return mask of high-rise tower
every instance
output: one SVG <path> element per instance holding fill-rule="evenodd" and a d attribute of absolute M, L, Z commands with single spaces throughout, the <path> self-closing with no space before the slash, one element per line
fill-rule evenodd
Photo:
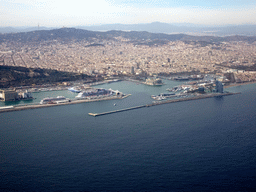
<path fill-rule="evenodd" d="M 216 90 L 215 88 L 216 92 L 221 93 L 223 93 L 223 87 L 222 82 L 216 80 L 215 85 L 216 83 Z"/>

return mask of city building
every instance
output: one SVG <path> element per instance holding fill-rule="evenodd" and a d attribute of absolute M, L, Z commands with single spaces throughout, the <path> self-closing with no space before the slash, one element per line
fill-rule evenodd
<path fill-rule="evenodd" d="M 216 81 L 215 84 L 216 84 L 216 88 L 215 91 L 219 93 L 223 93 L 223 86 L 222 82 L 218 81 Z"/>
<path fill-rule="evenodd" d="M 134 71 L 134 67 L 132 65 L 131 70 L 131 71 L 132 76 L 135 72 Z"/>

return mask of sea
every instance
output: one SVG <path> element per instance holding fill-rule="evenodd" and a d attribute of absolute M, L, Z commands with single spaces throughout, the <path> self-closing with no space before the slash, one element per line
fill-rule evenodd
<path fill-rule="evenodd" d="M 97 113 L 152 103 L 151 94 L 167 93 L 166 89 L 179 84 L 180 82 L 165 80 L 165 85 L 154 87 L 125 81 L 95 86 L 120 91 L 131 96 L 121 100 L 113 100 L 85 103 L 19 111 L 0 113 L 0 191 L 6 192 L 33 191 L 54 191 L 58 192 L 67 191 L 77 191 L 81 192 L 94 191 L 216 191 L 255 191 L 256 185 L 256 84 L 243 85 L 229 88 L 225 91 L 241 92 L 241 94 L 223 97 L 172 103 L 95 117 L 87 115 L 90 113 Z M 62 95 L 67 97 L 74 98 L 76 94 L 66 91 L 33 93 L 39 102 L 42 97 Z"/>

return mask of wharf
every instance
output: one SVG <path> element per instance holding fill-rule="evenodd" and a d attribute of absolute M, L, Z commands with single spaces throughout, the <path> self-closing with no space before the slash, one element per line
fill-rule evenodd
<path fill-rule="evenodd" d="M 194 100 L 204 99 L 208 98 L 217 97 L 227 96 L 231 95 L 240 94 L 242 93 L 223 93 L 219 94 L 213 93 L 212 94 L 208 94 L 196 96 L 195 97 L 183 98 L 176 99 L 164 101 L 159 102 L 155 103 L 149 104 L 138 106 L 128 108 L 112 111 L 100 113 L 87 113 L 90 115 L 95 117 L 98 116 L 106 115 L 120 112 L 124 112 L 125 111 L 137 109 L 146 107 L 150 107 L 163 104 L 179 102 Z"/>
<path fill-rule="evenodd" d="M 51 107 L 63 105 L 77 104 L 81 103 L 90 102 L 101 101 L 108 100 L 119 99 L 123 99 L 131 95 L 132 94 L 127 94 L 129 95 L 125 95 L 122 97 L 117 96 L 102 98 L 96 99 L 92 99 L 90 100 L 86 99 L 72 100 L 71 102 L 55 104 L 40 104 L 24 105 L 8 106 L 0 107 L 0 113 L 6 112 L 17 111 L 29 109 L 43 108 L 47 107 Z"/>

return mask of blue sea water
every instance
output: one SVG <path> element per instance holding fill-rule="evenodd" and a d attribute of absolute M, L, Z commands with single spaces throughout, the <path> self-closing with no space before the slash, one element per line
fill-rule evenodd
<path fill-rule="evenodd" d="M 88 112 L 101 112 L 124 108 L 152 102 L 150 95 L 162 93 L 174 81 L 162 87 L 153 87 L 127 82 L 120 82 L 98 86 L 100 87 L 116 89 L 133 95 L 123 100 L 114 100 L 79 104 L 4 113 L 0 114 L 0 191 L 254 191 L 256 187 L 256 110 L 256 84 L 228 88 L 231 91 L 243 93 L 238 95 L 168 104 L 96 117 L 89 116 Z"/>

